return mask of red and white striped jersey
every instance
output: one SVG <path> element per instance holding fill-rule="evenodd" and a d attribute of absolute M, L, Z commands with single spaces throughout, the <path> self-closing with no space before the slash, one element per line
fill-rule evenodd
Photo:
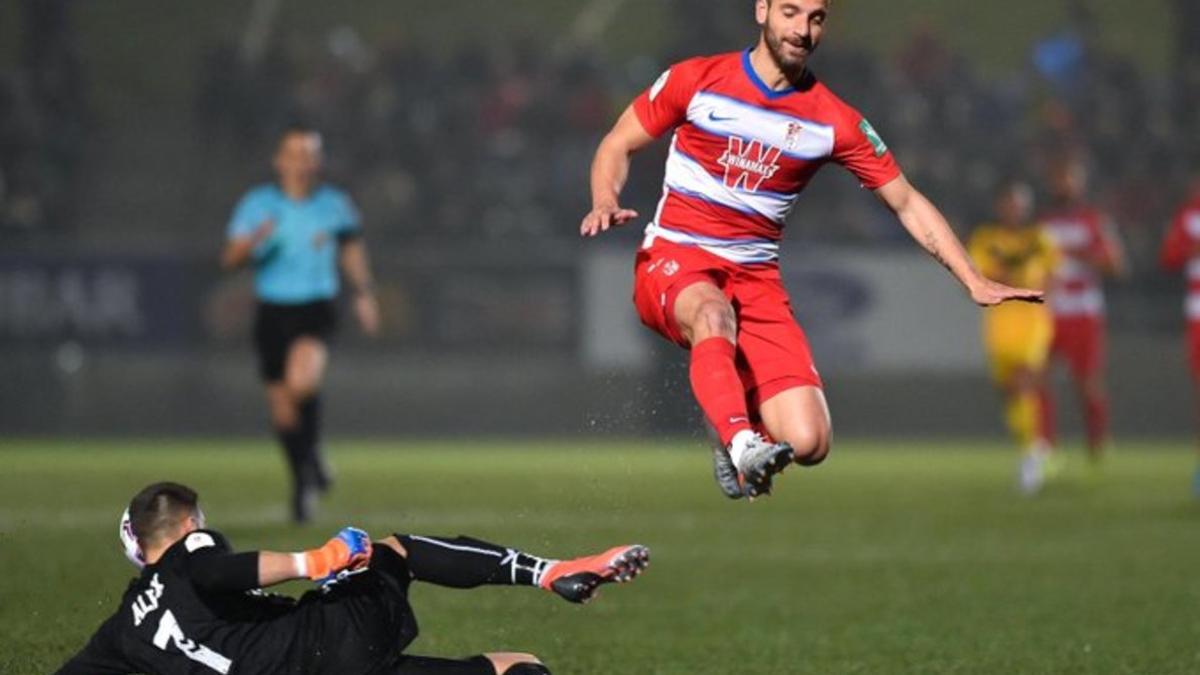
<path fill-rule="evenodd" d="M 778 91 L 769 88 L 751 67 L 749 50 L 687 60 L 672 66 L 632 104 L 636 114 L 646 131 L 656 138 L 675 128 L 666 165 L 663 196 L 646 230 L 646 247 L 657 238 L 700 247 L 725 259 L 742 264 L 776 263 L 785 221 L 800 192 L 824 164 L 832 160 L 846 167 L 869 189 L 879 188 L 900 175 L 900 170 L 884 142 L 862 115 L 809 74 L 798 86 Z"/>
<path fill-rule="evenodd" d="M 1104 216 L 1096 208 L 1081 206 L 1053 211 L 1042 216 L 1041 222 L 1061 253 L 1061 260 L 1053 274 L 1048 291 L 1050 305 L 1056 318 L 1085 317 L 1102 317 L 1105 313 L 1105 302 L 1101 267 L 1096 260 L 1115 259 L 1118 245 L 1114 235 L 1106 226 Z"/>
<path fill-rule="evenodd" d="M 1182 207 L 1176 215 L 1165 238 L 1161 255 L 1161 260 L 1164 266 L 1173 270 L 1183 269 L 1187 283 L 1187 293 L 1185 299 L 1185 315 L 1190 322 L 1200 322 L 1200 198 L 1196 198 Z"/>

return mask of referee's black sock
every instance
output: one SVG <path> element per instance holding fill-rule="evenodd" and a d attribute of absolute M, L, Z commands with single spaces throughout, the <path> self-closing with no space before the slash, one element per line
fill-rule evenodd
<path fill-rule="evenodd" d="M 407 565 L 414 578 L 421 581 L 454 588 L 472 588 L 482 585 L 517 585 L 538 586 L 545 571 L 557 561 L 538 557 L 465 536 L 450 538 L 409 535 L 396 535 L 407 552 Z"/>
<path fill-rule="evenodd" d="M 301 427 L 298 425 L 292 429 L 276 428 L 276 434 L 283 448 L 289 467 L 292 480 L 292 488 L 290 504 L 292 520 L 301 523 L 309 521 L 312 516 L 315 494 L 313 490 L 315 480 L 311 464 L 308 460 L 304 436 Z"/>
<path fill-rule="evenodd" d="M 319 443 L 320 423 L 320 394 L 314 394 L 298 405 L 299 419 L 299 427 L 304 435 L 306 441 L 315 447 Z"/>
<path fill-rule="evenodd" d="M 302 435 L 303 456 L 305 461 L 308 465 L 317 486 L 323 490 L 327 488 L 331 482 L 328 468 L 323 458 L 320 440 L 321 424 L 321 400 L 319 394 L 315 394 L 299 404 L 299 429 Z"/>
<path fill-rule="evenodd" d="M 307 452 L 303 430 L 301 424 L 289 429 L 276 427 L 276 436 L 284 452 L 294 484 L 298 486 L 304 479 Z"/>

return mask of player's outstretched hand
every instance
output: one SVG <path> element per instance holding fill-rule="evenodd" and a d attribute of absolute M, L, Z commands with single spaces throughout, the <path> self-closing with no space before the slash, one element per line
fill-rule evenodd
<path fill-rule="evenodd" d="M 583 218 L 580 229 L 581 236 L 593 237 L 615 226 L 621 226 L 638 217 L 638 213 L 631 209 L 622 208 L 616 205 L 597 206 Z"/>
<path fill-rule="evenodd" d="M 317 582 L 346 569 L 358 569 L 368 564 L 372 553 L 372 543 L 368 533 L 356 527 L 346 527 L 341 530 L 322 547 L 305 552 L 306 573 L 309 578 Z"/>
<path fill-rule="evenodd" d="M 369 337 L 375 337 L 379 334 L 381 322 L 378 302 L 374 295 L 368 292 L 356 294 L 353 303 L 353 310 L 360 327 L 365 335 Z"/>
<path fill-rule="evenodd" d="M 972 300 L 980 306 L 985 307 L 994 306 L 1009 301 L 1040 303 L 1044 302 L 1044 291 L 1030 289 L 1011 287 L 982 277 L 979 282 L 971 290 Z"/>

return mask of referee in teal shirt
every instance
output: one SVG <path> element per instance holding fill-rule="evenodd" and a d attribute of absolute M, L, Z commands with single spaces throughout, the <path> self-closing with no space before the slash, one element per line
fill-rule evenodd
<path fill-rule="evenodd" d="M 238 203 L 228 226 L 228 239 L 221 256 L 223 268 L 233 270 L 247 265 L 252 267 L 258 303 L 253 332 L 271 418 L 290 467 L 293 482 L 292 517 L 299 523 L 311 518 L 316 496 L 330 487 L 330 474 L 320 448 L 320 389 L 328 358 L 328 343 L 336 324 L 335 302 L 340 286 L 339 266 L 353 294 L 353 311 L 363 331 L 370 336 L 378 333 L 380 320 L 358 211 L 347 193 L 321 182 L 321 136 L 312 128 L 291 127 L 282 134 L 273 162 L 277 183 L 253 187 Z"/>

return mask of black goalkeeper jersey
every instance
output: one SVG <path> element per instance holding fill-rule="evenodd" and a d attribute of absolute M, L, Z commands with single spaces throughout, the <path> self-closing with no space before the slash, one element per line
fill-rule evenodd
<path fill-rule="evenodd" d="M 119 609 L 101 626 L 83 650 L 58 671 L 60 675 L 114 675 L 127 673 L 209 675 L 339 675 L 393 672 L 402 658 L 402 650 L 416 637 L 418 628 L 406 596 L 411 578 L 405 559 L 387 546 L 376 547 L 368 568 L 341 580 L 325 592 L 311 591 L 298 600 L 247 589 L 257 583 L 257 553 L 233 553 L 224 536 L 210 529 L 193 532 L 169 548 L 155 564 L 146 566 L 125 592 Z"/>
<path fill-rule="evenodd" d="M 301 651 L 293 648 L 293 641 L 303 635 L 305 612 L 297 611 L 298 603 L 291 598 L 243 590 L 224 590 L 213 592 L 196 583 L 196 578 L 233 555 L 226 538 L 212 530 L 195 531 L 169 548 L 155 564 L 147 565 L 126 590 L 118 610 L 104 622 L 83 650 L 60 669 L 62 675 L 95 675 L 136 673 L 163 674 L 297 673 L 304 670 L 298 661 Z"/>

